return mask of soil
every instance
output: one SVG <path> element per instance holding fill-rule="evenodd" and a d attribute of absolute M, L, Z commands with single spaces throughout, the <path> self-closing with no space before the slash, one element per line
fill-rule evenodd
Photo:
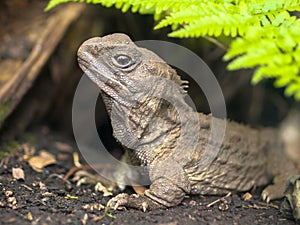
<path fill-rule="evenodd" d="M 33 101 L 43 113 L 38 113 L 28 113 L 31 108 L 25 96 L 22 100 L 23 106 L 19 106 L 18 113 L 12 114 L 12 118 L 18 118 L 26 112 L 31 115 L 22 121 L 31 124 L 35 117 L 46 117 L 46 123 L 50 121 L 52 126 L 60 127 L 63 133 L 57 133 L 45 126 L 29 131 L 29 135 L 25 134 L 16 141 L 3 145 L 0 152 L 0 224 L 136 224 L 162 224 L 166 225 L 185 224 L 241 224 L 245 225 L 260 224 L 294 224 L 292 220 L 287 220 L 279 211 L 281 200 L 266 204 L 260 200 L 260 189 L 251 190 L 252 197 L 248 201 L 244 200 L 243 193 L 232 193 L 229 197 L 215 196 L 189 196 L 179 206 L 167 209 L 143 212 L 131 209 L 116 211 L 104 207 L 111 197 L 104 197 L 102 192 L 95 191 L 95 184 L 87 184 L 77 185 L 73 175 L 64 180 L 64 178 L 74 167 L 73 153 L 78 151 L 72 137 L 66 136 L 73 129 L 70 125 L 72 99 L 68 101 L 64 100 L 65 90 L 69 90 L 68 85 L 63 85 L 64 91 L 55 91 L 54 84 L 57 80 L 53 78 L 53 83 L 46 81 L 50 88 L 39 85 L 39 80 L 32 86 L 37 86 L 42 92 L 31 91 L 27 97 L 41 97 L 42 101 L 50 104 L 50 100 L 45 98 L 46 91 L 51 90 L 59 95 L 56 100 L 54 96 L 52 111 L 47 112 L 41 104 Z M 66 73 L 74 79 L 77 72 L 79 78 L 82 74 L 75 61 L 75 54 L 80 42 L 91 36 L 98 36 L 109 33 L 122 32 L 129 34 L 136 40 L 153 39 L 161 39 L 166 36 L 167 30 L 159 31 L 152 31 L 153 25 L 152 16 L 141 16 L 128 13 L 124 14 L 112 9 L 105 9 L 94 6 L 74 26 L 74 30 L 85 34 L 73 33 L 69 30 L 67 41 L 62 42 L 56 57 L 57 63 L 52 60 L 49 71 L 59 71 L 59 75 Z M 224 95 L 229 108 L 233 108 L 237 111 L 230 112 L 230 118 L 261 125 L 270 125 L 269 122 L 276 113 L 264 110 L 268 104 L 264 104 L 265 100 L 257 101 L 257 94 L 273 98 L 274 94 L 262 94 L 260 86 L 253 87 L 248 84 L 249 76 L 238 70 L 239 76 L 225 76 L 227 80 L 223 80 Z M 33 16 L 32 6 L 39 1 L 8 0 L 4 3 L 0 1 L 1 9 L 0 19 L 4 26 L 8 21 L 26 12 Z M 220 50 L 212 51 L 208 44 L 206 48 L 200 47 L 202 55 L 206 55 L 206 61 L 216 74 L 224 75 L 226 66 L 222 63 L 215 63 L 217 57 L 221 58 L 223 54 Z M 56 163 L 46 166 L 39 172 L 35 171 L 28 162 L 34 155 L 38 155 L 42 149 L 56 156 Z M 15 52 L 20 53 L 21 59 L 26 58 L 28 48 L 19 40 L 12 39 L 11 44 L 3 45 L 4 58 L 9 52 L 9 58 L 13 58 Z M 13 168 L 21 168 L 25 175 L 24 179 L 15 179 L 12 173 Z M 280 103 L 281 116 L 285 115 L 281 111 L 287 108 L 280 98 L 276 98 L 276 104 Z M 196 100 L 202 104 L 203 99 L 199 97 L 199 92 L 191 90 L 192 96 L 196 96 Z M 15 132 L 21 123 L 14 123 L 8 122 L 17 135 L 21 132 Z M 194 50 L 201 40 L 189 44 L 190 48 Z M 73 52 L 67 53 L 70 40 L 72 40 Z M 99 112 L 97 118 L 100 124 L 105 120 Z M 10 30 L 5 37 L 17 37 Z M 0 136 L 8 133 L 8 130 L 3 128 Z M 22 20 L 27 26 L 33 27 L 29 21 Z M 75 81 L 61 82 L 72 86 Z M 125 192 L 132 193 L 132 189 L 128 186 Z M 249 117 L 249 107 L 255 108 Z M 47 74 L 42 74 L 43 79 L 48 79 Z M 39 7 L 38 13 L 43 12 L 43 7 Z M 73 60 L 72 64 L 63 60 Z M 80 158 L 80 162 L 84 165 L 84 160 Z M 76 73 L 69 68 L 77 69 Z M 15 43 L 21 43 L 24 45 L 16 45 Z M 194 82 L 190 81 L 191 88 Z M 16 31 L 22 30 L 14 27 Z M 243 94 L 238 90 L 243 90 Z"/>
<path fill-rule="evenodd" d="M 63 178 L 73 166 L 73 152 L 77 149 L 71 138 L 66 138 L 63 134 L 51 133 L 47 127 L 42 127 L 24 138 L 18 143 L 12 143 L 5 148 L 12 153 L 6 154 L 0 161 L 0 214 L 0 224 L 163 224 L 167 225 L 186 224 L 294 224 L 294 222 L 286 219 L 279 211 L 280 201 L 275 201 L 270 204 L 263 203 L 259 197 L 259 190 L 252 191 L 252 198 L 247 201 L 243 200 L 244 193 L 234 193 L 227 197 L 217 196 L 189 196 L 179 206 L 167 209 L 143 212 L 137 210 L 129 209 L 120 211 L 106 210 L 105 206 L 110 197 L 104 197 L 102 193 L 95 191 L 94 184 L 84 184 L 76 187 L 76 182 L 72 181 L 72 176 L 65 181 Z M 29 165 L 30 151 L 35 150 L 34 156 L 42 149 L 56 156 L 56 163 L 45 167 L 41 172 L 37 172 Z M 18 180 L 12 177 L 12 168 L 22 168 L 26 178 Z M 130 186 L 125 192 L 132 192 Z M 206 206 L 211 203 L 211 207 Z"/>

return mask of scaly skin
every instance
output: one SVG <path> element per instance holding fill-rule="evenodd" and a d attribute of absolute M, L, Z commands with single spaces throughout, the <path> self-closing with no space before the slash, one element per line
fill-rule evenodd
<path fill-rule="evenodd" d="M 112 121 L 113 135 L 126 148 L 131 164 L 144 166 L 149 174 L 151 185 L 142 195 L 134 195 L 120 194 L 109 201 L 108 205 L 116 208 L 124 206 L 145 210 L 150 209 L 164 208 L 178 205 L 183 199 L 186 194 L 222 194 L 231 191 L 246 191 L 255 186 L 267 185 L 273 180 L 273 184 L 265 189 L 262 194 L 263 199 L 267 201 L 284 196 L 285 181 L 290 174 L 295 174 L 296 170 L 283 154 L 282 145 L 278 140 L 276 131 L 269 129 L 256 130 L 237 123 L 214 118 L 217 127 L 226 122 L 226 131 L 224 139 L 212 138 L 211 133 L 212 116 L 195 112 L 184 101 L 185 92 L 183 88 L 185 83 L 170 66 L 151 51 L 137 47 L 125 34 L 113 34 L 101 38 L 97 37 L 88 40 L 82 44 L 78 51 L 78 61 L 81 68 L 91 80 L 97 84 L 102 91 L 103 98 Z"/>

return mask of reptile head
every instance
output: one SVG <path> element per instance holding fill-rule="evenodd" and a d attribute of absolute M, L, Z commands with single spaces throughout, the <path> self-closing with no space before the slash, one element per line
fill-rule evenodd
<path fill-rule="evenodd" d="M 80 47 L 78 51 L 78 59 L 79 65 L 89 78 L 99 86 L 101 90 L 116 101 L 125 104 L 129 102 L 130 98 L 138 92 L 138 83 L 142 83 L 143 79 L 138 78 L 146 74 L 140 72 L 140 68 L 144 58 L 143 51 L 135 45 L 126 34 L 116 34 L 109 35 L 102 37 L 94 37 L 84 42 Z M 157 56 L 157 61 L 162 61 Z M 126 97 L 126 103 L 124 100 Z"/>
<path fill-rule="evenodd" d="M 157 80 L 159 78 L 174 80 L 174 76 L 176 76 L 175 82 L 178 81 L 182 82 L 179 77 L 173 69 L 154 53 L 146 49 L 138 47 L 134 44 L 128 36 L 124 34 L 117 33 L 101 37 L 94 37 L 84 42 L 80 47 L 78 51 L 78 61 L 81 68 L 90 79 L 100 87 L 100 89 L 117 102 L 121 104 L 129 104 L 130 100 L 135 101 L 138 95 L 144 94 L 151 95 L 152 90 L 159 89 L 160 92 L 164 90 L 164 83 Z"/>

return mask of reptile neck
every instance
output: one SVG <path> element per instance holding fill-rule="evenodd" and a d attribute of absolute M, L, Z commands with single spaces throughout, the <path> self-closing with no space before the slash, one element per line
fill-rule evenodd
<path fill-rule="evenodd" d="M 159 108 L 155 113 L 152 113 L 152 117 L 150 119 L 146 112 L 141 109 L 134 117 L 140 121 L 147 121 L 147 124 L 144 124 L 144 128 L 140 134 L 140 144 L 134 149 L 127 149 L 130 156 L 131 161 L 132 164 L 146 166 L 151 164 L 156 160 L 160 161 L 172 154 L 178 146 L 178 140 L 183 131 L 181 127 L 189 124 L 193 121 L 192 117 L 198 117 L 196 113 L 185 103 L 180 105 L 180 111 L 165 100 L 161 100 Z M 193 131 L 189 129 L 189 130 L 185 132 L 192 133 Z M 129 126 L 127 129 L 131 132 Z M 180 112 L 184 112 L 184 114 L 180 114 Z M 188 134 L 189 136 L 195 134 Z M 129 116 L 128 118 L 133 118 Z M 142 124 L 141 122 L 138 124 Z"/>

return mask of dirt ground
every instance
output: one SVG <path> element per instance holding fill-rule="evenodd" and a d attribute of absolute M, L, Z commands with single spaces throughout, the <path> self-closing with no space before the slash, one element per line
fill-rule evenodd
<path fill-rule="evenodd" d="M 76 187 L 76 182 L 72 181 L 72 175 L 66 182 L 63 178 L 73 166 L 73 150 L 76 151 L 75 143 L 62 135 L 50 133 L 47 127 L 43 127 L 21 139 L 19 143 L 12 143 L 6 147 L 11 153 L 5 153 L 0 160 L 0 214 L 0 224 L 163 224 L 167 225 L 184 224 L 283 224 L 294 224 L 294 222 L 286 219 L 279 211 L 280 201 L 275 201 L 268 205 L 259 199 L 259 190 L 255 191 L 252 198 L 248 201 L 243 200 L 243 193 L 235 194 L 215 202 L 221 196 L 191 196 L 186 198 L 181 205 L 169 209 L 144 212 L 132 209 L 121 211 L 105 210 L 105 206 L 110 197 L 104 197 L 102 193 L 96 192 L 93 184 L 84 184 Z M 36 172 L 28 162 L 31 158 L 30 154 L 38 155 L 41 150 L 45 150 L 55 156 L 56 162 L 46 167 L 40 172 Z M 24 172 L 26 178 L 17 180 L 12 175 L 12 168 L 21 168 Z M 125 191 L 132 192 L 129 187 Z M 211 203 L 211 207 L 206 206 Z"/>
<path fill-rule="evenodd" d="M 63 86 L 64 91 L 55 91 L 54 84 L 45 80 L 49 88 L 42 86 L 38 87 L 38 81 L 33 85 L 42 91 L 29 93 L 28 97 L 40 97 L 41 102 L 50 104 L 52 100 L 55 109 L 47 114 L 43 106 L 35 101 L 29 101 L 23 100 L 23 107 L 18 108 L 21 113 L 12 115 L 26 114 L 23 118 L 24 128 L 40 115 L 47 118 L 47 122 L 57 120 L 65 133 L 56 133 L 46 126 L 32 129 L 17 140 L 0 147 L 0 224 L 44 224 L 144 224 L 162 224 L 166 225 L 187 224 L 241 224 L 245 225 L 262 224 L 294 224 L 294 222 L 286 219 L 279 211 L 280 201 L 276 201 L 269 204 L 262 202 L 259 196 L 261 188 L 251 191 L 252 197 L 248 201 L 244 200 L 243 193 L 232 193 L 229 197 L 215 196 L 189 196 L 179 206 L 167 209 L 143 212 L 131 209 L 120 211 L 109 210 L 105 206 L 110 197 L 104 197 L 102 192 L 96 192 L 94 184 L 84 184 L 77 186 L 73 174 L 66 179 L 63 178 L 74 168 L 73 153 L 77 151 L 76 145 L 71 137 L 66 137 L 66 133 L 71 130 L 71 126 L 66 126 L 71 117 L 70 105 L 72 101 L 64 101 L 65 89 L 71 89 L 72 83 L 68 78 L 68 85 Z M 167 31 L 152 31 L 153 21 L 146 17 L 140 17 L 128 13 L 124 16 L 121 12 L 105 9 L 99 7 L 85 12 L 85 16 L 74 25 L 74 29 L 81 34 L 68 32 L 68 40 L 67 36 L 60 46 L 51 62 L 52 67 L 46 67 L 46 71 L 58 71 L 60 75 L 65 73 L 74 79 L 76 73 L 68 68 L 75 68 L 79 78 L 82 74 L 75 62 L 75 55 L 80 41 L 87 37 L 103 35 L 104 33 L 123 32 L 129 34 L 137 40 L 152 39 L 162 39 Z M 277 114 L 266 110 L 266 117 L 261 116 L 264 112 L 262 107 L 269 104 L 260 105 L 253 93 L 261 93 L 248 84 L 248 77 L 239 73 L 239 77 L 232 76 L 223 80 L 224 95 L 229 103 L 228 108 L 235 108 L 230 118 L 235 119 L 234 115 L 239 114 L 238 121 L 252 122 L 252 124 L 269 125 L 270 118 Z M 22 28 L 32 27 L 31 23 L 21 17 L 22 27 L 13 21 L 26 12 L 30 17 L 34 15 L 33 6 L 37 4 L 37 13 L 44 14 L 43 9 L 48 1 L 37 1 L 7 0 L 5 5 L 9 10 L 1 5 L 0 22 L 7 27 L 7 31 L 3 37 L 11 38 L 10 44 L 3 45 L 1 56 L 9 60 L 14 59 L 14 54 L 18 53 L 16 59 L 21 61 L 27 57 L 28 51 L 32 48 L 31 43 L 24 45 L 24 34 L 21 42 L 12 31 L 22 31 L 22 29 L 11 28 L 7 25 L 11 18 L 14 24 Z M 216 74 L 225 75 L 225 66 L 221 63 L 215 63 L 221 56 L 221 50 L 213 51 L 209 46 L 201 50 L 201 55 L 206 55 L 207 63 L 214 69 Z M 40 154 L 42 150 L 53 155 L 52 163 L 39 170 L 33 168 L 33 164 L 37 167 L 37 162 L 32 163 L 33 157 Z M 29 113 L 32 107 L 29 102 L 33 102 L 41 114 Z M 204 102 L 197 91 L 190 91 L 198 102 Z M 16 131 L 21 123 L 10 123 L 15 135 L 20 133 Z M 52 91 L 60 96 L 55 100 L 55 95 L 46 98 L 46 91 Z M 256 108 L 255 113 L 248 117 L 249 107 Z M 66 54 L 70 42 L 74 49 Z M 198 46 L 198 42 L 191 42 L 189 47 Z M 48 79 L 44 70 L 41 79 Z M 132 193 L 132 189 L 128 187 L 125 192 Z M 2 133 L 7 135 L 8 131 L 2 128 Z M 99 113 L 97 119 L 104 120 Z M 84 165 L 84 160 L 80 157 L 80 162 Z M 43 24 L 37 28 L 44 28 Z M 239 93 L 241 88 L 244 94 Z M 40 37 L 40 32 L 35 33 Z M 58 111 L 56 106 L 61 106 Z M 45 160 L 40 158 L 38 162 Z M 273 96 L 267 94 L 263 96 Z"/>

